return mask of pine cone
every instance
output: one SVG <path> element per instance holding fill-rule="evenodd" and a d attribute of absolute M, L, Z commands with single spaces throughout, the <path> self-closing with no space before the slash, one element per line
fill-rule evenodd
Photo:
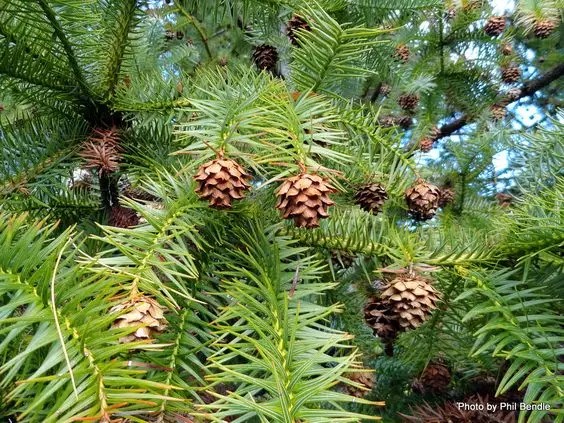
<path fill-rule="evenodd" d="M 494 37 L 500 35 L 504 31 L 506 24 L 505 17 L 501 16 L 491 16 L 486 23 L 484 27 L 484 31 L 485 31 L 487 35 Z"/>
<path fill-rule="evenodd" d="M 502 120 L 506 115 L 506 107 L 503 105 L 499 104 L 495 104 L 490 107 L 491 116 L 492 115 L 492 120 L 497 121 Z"/>
<path fill-rule="evenodd" d="M 389 84 L 383 83 L 382 83 L 379 88 L 379 94 L 384 97 L 389 95 L 391 91 L 391 87 Z"/>
<path fill-rule="evenodd" d="M 293 219 L 297 227 L 315 228 L 319 226 L 319 219 L 328 217 L 327 208 L 335 203 L 329 198 L 329 194 L 336 191 L 328 182 L 319 176 L 305 173 L 287 178 L 278 189 L 276 194 L 278 198 L 276 208 L 282 211 L 285 219 Z"/>
<path fill-rule="evenodd" d="M 400 116 L 397 120 L 398 125 L 402 128 L 405 129 L 409 129 L 413 124 L 413 118 L 409 116 L 405 115 L 407 116 Z"/>
<path fill-rule="evenodd" d="M 291 44 L 298 45 L 299 41 L 297 35 L 299 31 L 311 31 L 311 27 L 305 19 L 297 15 L 293 15 L 289 21 L 287 25 L 287 34 L 290 40 Z"/>
<path fill-rule="evenodd" d="M 360 208 L 368 212 L 375 214 L 379 213 L 388 197 L 387 190 L 380 184 L 376 183 L 372 183 L 361 186 L 354 195 L 355 203 L 360 206 Z"/>
<path fill-rule="evenodd" d="M 367 325 L 371 327 L 374 334 L 385 340 L 391 340 L 395 339 L 400 328 L 396 314 L 392 311 L 392 307 L 388 302 L 384 302 L 380 299 L 376 298 L 370 298 L 364 308 L 364 318 Z"/>
<path fill-rule="evenodd" d="M 375 377 L 373 373 L 363 372 L 352 372 L 345 375 L 348 379 L 362 386 L 362 388 L 356 386 L 348 385 L 350 384 L 345 385 L 345 389 L 348 394 L 356 397 L 361 398 L 367 395 L 373 389 L 375 381 Z"/>
<path fill-rule="evenodd" d="M 516 101 L 520 97 L 522 93 L 521 89 L 517 88 L 512 88 L 506 93 L 506 97 L 510 103 L 511 102 Z"/>
<path fill-rule="evenodd" d="M 268 71 L 274 73 L 278 59 L 278 54 L 274 46 L 263 44 L 256 47 L 252 55 L 252 58 L 254 62 L 259 69 Z"/>
<path fill-rule="evenodd" d="M 201 165 L 198 172 L 193 178 L 198 182 L 198 186 L 195 190 L 200 197 L 209 201 L 210 206 L 216 208 L 231 208 L 233 200 L 244 198 L 244 192 L 248 190 L 251 186 L 246 182 L 250 177 L 238 163 L 230 159 L 219 158 Z"/>
<path fill-rule="evenodd" d="M 108 224 L 111 226 L 123 228 L 127 228 L 138 225 L 140 221 L 139 217 L 135 211 L 129 208 L 120 206 L 115 204 L 110 210 L 110 216 L 109 214 Z"/>
<path fill-rule="evenodd" d="M 449 186 L 445 186 L 440 188 L 440 192 L 439 207 L 443 208 L 454 201 L 455 196 L 455 192 L 453 188 Z"/>
<path fill-rule="evenodd" d="M 121 343 L 150 339 L 153 339 L 155 335 L 162 332 L 167 327 L 167 322 L 164 316 L 164 311 L 157 301 L 144 295 L 133 300 L 126 301 L 111 308 L 110 313 L 119 312 L 126 312 L 115 319 L 112 328 L 136 327 L 142 325 L 134 332 L 124 337 L 120 338 Z"/>
<path fill-rule="evenodd" d="M 500 50 L 501 54 L 505 56 L 508 56 L 512 54 L 513 52 L 513 48 L 511 44 L 507 42 L 503 42 L 501 45 Z"/>
<path fill-rule="evenodd" d="M 501 76 L 504 83 L 510 84 L 518 82 L 521 76 L 521 71 L 517 65 L 511 64 L 501 69 Z"/>
<path fill-rule="evenodd" d="M 451 380 L 451 375 L 448 367 L 441 363 L 430 363 L 421 374 L 419 381 L 422 387 L 424 393 L 428 392 L 437 394 L 446 391 L 447 388 Z"/>
<path fill-rule="evenodd" d="M 419 95 L 414 93 L 404 93 L 399 97 L 398 102 L 399 106 L 404 110 L 409 111 L 414 111 L 417 107 L 419 103 Z"/>
<path fill-rule="evenodd" d="M 382 293 L 381 298 L 383 302 L 388 302 L 391 306 L 392 313 L 397 317 L 399 325 L 405 330 L 419 327 L 427 318 L 431 311 L 435 309 L 440 297 L 438 292 L 432 287 L 428 280 L 420 276 L 414 275 L 401 275 L 390 282 Z"/>
<path fill-rule="evenodd" d="M 412 187 L 405 191 L 405 198 L 409 208 L 409 212 L 415 219 L 420 221 L 432 219 L 434 217 L 439 206 L 440 192 L 439 188 L 432 184 L 427 183 L 423 179 L 419 178 Z"/>
<path fill-rule="evenodd" d="M 396 60 L 403 63 L 407 63 L 409 59 L 410 55 L 410 50 L 408 46 L 404 44 L 399 44 L 395 49 L 393 56 L 395 60 Z"/>
<path fill-rule="evenodd" d="M 535 36 L 542 39 L 546 38 L 553 32 L 557 25 L 556 21 L 550 20 L 540 20 L 535 22 L 533 31 L 534 31 Z"/>
<path fill-rule="evenodd" d="M 419 147 L 422 152 L 426 153 L 432 150 L 434 143 L 433 139 L 429 138 L 430 137 L 425 137 L 419 141 Z"/>

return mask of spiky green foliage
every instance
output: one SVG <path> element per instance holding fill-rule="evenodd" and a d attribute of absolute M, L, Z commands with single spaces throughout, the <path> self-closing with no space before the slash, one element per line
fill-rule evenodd
<path fill-rule="evenodd" d="M 142 377 L 146 370 L 134 366 L 123 358 L 132 349 L 152 349 L 157 345 L 133 346 L 117 342 L 124 331 L 108 331 L 115 316 L 108 312 L 121 288 L 121 280 L 118 276 L 93 272 L 89 266 L 76 266 L 76 256 L 81 242 L 69 229 L 56 236 L 54 226 L 44 222 L 28 223 L 25 215 L 15 217 L 2 213 L 0 244 L 0 296 L 2 303 L 0 310 L 0 332 L 2 336 L 0 345 L 3 412 L 17 413 L 22 422 L 60 422 L 82 417 L 94 417 L 103 420 L 118 409 L 125 414 L 136 413 L 148 408 L 148 401 L 166 399 L 160 392 L 166 385 Z"/>
<path fill-rule="evenodd" d="M 562 390 L 564 379 L 561 374 L 561 365 L 559 357 L 564 336 L 561 316 L 555 300 L 546 287 L 546 274 L 541 273 L 537 276 L 537 270 L 525 267 L 522 280 L 513 280 L 513 272 L 501 271 L 487 275 L 476 273 L 470 273 L 465 277 L 471 285 L 458 299 L 474 295 L 480 296 L 482 301 L 467 313 L 463 320 L 479 319 L 486 324 L 475 332 L 476 339 L 472 354 L 477 355 L 490 352 L 495 356 L 509 360 L 510 365 L 498 385 L 497 393 L 501 394 L 513 387 L 526 391 L 523 400 L 526 404 L 536 404 L 539 410 L 521 413 L 519 422 L 540 422 L 548 413 L 555 422 L 564 421 L 564 413 L 561 409 Z M 546 411 L 547 404 L 553 411 Z"/>
<path fill-rule="evenodd" d="M 212 367 L 219 371 L 209 378 L 215 383 L 239 383 L 234 395 L 220 396 L 220 401 L 214 404 L 214 421 L 220 421 L 228 416 L 238 416 L 240 421 L 256 418 L 265 422 L 292 422 L 297 420 L 327 422 L 353 422 L 364 416 L 343 410 L 337 403 L 352 401 L 350 395 L 330 390 L 340 383 L 348 383 L 345 373 L 359 365 L 356 352 L 347 352 L 349 335 L 325 326 L 324 320 L 340 310 L 339 304 L 322 307 L 316 300 L 333 286 L 319 281 L 323 271 L 323 265 L 308 253 L 308 248 L 299 247 L 288 238 L 275 236 L 276 228 L 262 228 L 255 224 L 242 224 L 235 231 L 240 243 L 236 251 L 220 250 L 221 261 L 230 264 L 218 275 L 222 286 L 231 298 L 231 302 L 214 322 L 219 338 L 213 345 L 218 351 L 210 358 Z"/>

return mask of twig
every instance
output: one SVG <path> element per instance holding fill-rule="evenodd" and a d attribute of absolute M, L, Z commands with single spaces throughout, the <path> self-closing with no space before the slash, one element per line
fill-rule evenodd
<path fill-rule="evenodd" d="M 61 43 L 71 68 L 83 93 L 90 94 L 90 90 L 86 84 L 80 66 L 79 66 L 69 41 L 56 17 L 54 12 L 45 0 L 39 0 L 38 3 L 47 18 L 57 37 Z"/>
<path fill-rule="evenodd" d="M 528 81 L 523 87 L 518 95 L 511 98 L 505 97 L 500 102 L 507 105 L 526 97 L 533 95 L 534 93 L 550 84 L 564 75 L 564 63 L 558 65 L 539 77 Z M 451 135 L 472 121 L 472 117 L 467 114 L 463 114 L 462 116 L 440 127 L 438 134 L 434 139 L 437 140 Z"/>
<path fill-rule="evenodd" d="M 212 54 L 208 42 L 208 38 L 202 25 L 202 24 L 181 5 L 178 0 L 175 0 L 174 4 L 178 9 L 190 22 L 194 26 L 198 33 L 203 43 L 205 50 L 207 54 L 210 59 L 212 58 Z"/>

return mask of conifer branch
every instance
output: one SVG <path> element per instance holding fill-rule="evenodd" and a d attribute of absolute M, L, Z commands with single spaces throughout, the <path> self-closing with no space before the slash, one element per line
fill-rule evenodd
<path fill-rule="evenodd" d="M 523 98 L 531 95 L 550 84 L 564 75 L 564 64 L 559 64 L 541 76 L 525 83 L 518 96 L 511 98 L 512 99 L 505 97 L 501 102 L 505 104 L 510 104 Z M 466 125 L 472 122 L 472 117 L 468 114 L 464 114 L 454 120 L 440 127 L 438 134 L 434 139 L 437 140 L 451 135 L 462 128 Z"/>
<path fill-rule="evenodd" d="M 208 58 L 212 59 L 212 54 L 208 42 L 208 38 L 202 25 L 195 17 L 186 11 L 178 1 L 175 1 L 175 4 L 179 11 L 185 16 L 194 27 L 197 31 L 201 39 L 208 57 Z"/>
<path fill-rule="evenodd" d="M 81 89 L 85 94 L 89 94 L 90 90 L 86 84 L 81 70 L 77 61 L 71 45 L 60 24 L 56 18 L 54 11 L 48 5 L 45 0 L 38 0 L 39 6 L 40 6 L 52 27 L 57 37 L 61 43 L 67 57 L 70 66 L 76 78 L 77 82 Z"/>

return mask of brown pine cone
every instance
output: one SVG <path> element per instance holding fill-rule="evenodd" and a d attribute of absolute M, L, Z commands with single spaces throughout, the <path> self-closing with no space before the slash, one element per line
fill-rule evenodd
<path fill-rule="evenodd" d="M 519 81 L 521 76 L 521 71 L 517 65 L 511 64 L 501 69 L 501 76 L 504 83 L 510 84 L 515 83 Z"/>
<path fill-rule="evenodd" d="M 276 192 L 278 199 L 276 208 L 281 210 L 285 219 L 293 219 L 297 227 L 315 228 L 319 226 L 319 219 L 325 218 L 329 216 L 327 212 L 328 207 L 335 203 L 329 198 L 329 194 L 337 191 L 326 180 L 317 175 L 302 173 L 301 174 L 287 178 Z"/>
<path fill-rule="evenodd" d="M 256 47 L 252 55 L 252 58 L 254 62 L 259 69 L 268 71 L 274 73 L 278 60 L 278 54 L 274 46 L 263 44 Z"/>
<path fill-rule="evenodd" d="M 231 208 L 233 200 L 244 198 L 246 192 L 250 187 L 247 181 L 250 177 L 238 163 L 230 159 L 218 158 L 202 165 L 194 177 L 198 184 L 195 190 L 200 197 L 209 201 L 210 206 L 216 208 Z"/>
<path fill-rule="evenodd" d="M 533 31 L 534 31 L 535 36 L 542 39 L 546 38 L 553 32 L 557 25 L 557 22 L 550 20 L 540 20 L 535 22 Z"/>
<path fill-rule="evenodd" d="M 143 340 L 153 339 L 156 334 L 163 332 L 166 328 L 167 322 L 164 316 L 164 310 L 157 301 L 150 297 L 145 296 L 141 296 L 135 299 L 126 301 L 111 308 L 110 313 L 125 312 L 115 319 L 112 328 L 136 327 L 140 326 L 136 331 L 124 337 L 120 338 L 120 342 L 124 343 Z"/>
<path fill-rule="evenodd" d="M 409 213 L 417 220 L 427 220 L 432 219 L 435 215 L 439 206 L 440 192 L 439 188 L 432 184 L 426 182 L 422 179 L 418 178 L 412 187 L 405 191 L 405 198 L 409 209 Z"/>
<path fill-rule="evenodd" d="M 398 99 L 398 104 L 402 109 L 410 112 L 414 111 L 417 107 L 419 103 L 419 95 L 414 93 L 403 93 Z"/>
<path fill-rule="evenodd" d="M 445 186 L 440 188 L 440 192 L 439 207 L 443 208 L 454 201 L 455 196 L 455 192 L 453 188 L 449 186 Z"/>
<path fill-rule="evenodd" d="M 445 392 L 451 380 L 451 375 L 448 367 L 441 363 L 435 362 L 437 363 L 431 363 L 425 368 L 420 377 L 419 380 L 423 388 L 424 392 L 437 393 Z"/>
<path fill-rule="evenodd" d="M 500 50 L 501 54 L 505 56 L 508 56 L 512 54 L 513 52 L 513 48 L 511 44 L 507 42 L 503 42 L 501 45 Z"/>
<path fill-rule="evenodd" d="M 405 115 L 406 116 L 400 116 L 400 117 L 396 119 L 397 123 L 401 128 L 405 129 L 409 129 L 413 124 L 413 118 L 409 116 Z"/>
<path fill-rule="evenodd" d="M 388 198 L 387 190 L 380 184 L 376 183 L 372 183 L 361 186 L 354 195 L 355 204 L 359 205 L 362 210 L 376 214 L 380 212 L 384 204 Z"/>
<path fill-rule="evenodd" d="M 379 88 L 379 94 L 384 97 L 389 95 L 391 91 L 391 87 L 389 84 L 383 83 L 382 83 Z"/>
<path fill-rule="evenodd" d="M 390 304 L 392 313 L 397 319 L 400 326 L 403 330 L 419 327 L 428 317 L 440 299 L 440 294 L 434 289 L 429 280 L 418 275 L 408 275 L 400 275 L 387 284 L 381 295 L 381 300 L 385 303 Z"/>
<path fill-rule="evenodd" d="M 507 113 L 506 108 L 504 105 L 499 104 L 495 104 L 490 107 L 491 116 L 494 121 L 498 121 L 504 119 Z"/>
<path fill-rule="evenodd" d="M 432 150 L 434 143 L 432 139 L 428 137 L 425 137 L 419 141 L 419 147 L 422 152 L 426 153 Z"/>
<path fill-rule="evenodd" d="M 395 49 L 393 56 L 396 60 L 402 63 L 407 63 L 410 57 L 410 50 L 408 46 L 404 44 L 399 44 Z"/>
<path fill-rule="evenodd" d="M 484 27 L 484 31 L 485 31 L 487 35 L 494 37 L 500 35 L 504 30 L 506 25 L 506 21 L 505 17 L 501 16 L 491 16 L 486 23 Z"/>
<path fill-rule="evenodd" d="M 398 322 L 398 316 L 393 312 L 391 304 L 374 297 L 369 299 L 364 308 L 364 319 L 368 326 L 372 328 L 373 334 L 384 340 L 394 340 L 401 329 Z"/>
<path fill-rule="evenodd" d="M 109 214 L 108 225 L 121 228 L 129 228 L 138 225 L 140 221 L 138 214 L 133 210 L 129 208 L 118 205 L 114 205 L 110 210 L 110 216 Z"/>
<path fill-rule="evenodd" d="M 287 34 L 290 40 L 291 44 L 298 45 L 299 41 L 297 35 L 299 31 L 311 31 L 311 28 L 307 21 L 302 17 L 294 14 L 287 24 Z"/>

